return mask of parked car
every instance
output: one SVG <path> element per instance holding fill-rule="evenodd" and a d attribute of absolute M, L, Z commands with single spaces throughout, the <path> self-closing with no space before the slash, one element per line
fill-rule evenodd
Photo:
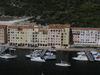
<path fill-rule="evenodd" d="M 36 44 L 34 47 L 38 47 Z"/>
<path fill-rule="evenodd" d="M 53 46 L 52 46 L 51 48 L 57 48 Z"/>

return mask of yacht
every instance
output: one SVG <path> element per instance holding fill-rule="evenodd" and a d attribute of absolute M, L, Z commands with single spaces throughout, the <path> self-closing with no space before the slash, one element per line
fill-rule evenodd
<path fill-rule="evenodd" d="M 100 53 L 96 51 L 92 51 L 90 52 L 94 55 L 100 55 Z"/>
<path fill-rule="evenodd" d="M 96 51 L 93 51 L 91 52 L 93 56 L 95 61 L 100 61 L 100 53 Z"/>
<path fill-rule="evenodd" d="M 46 55 L 53 55 L 53 53 L 51 52 L 46 52 Z"/>
<path fill-rule="evenodd" d="M 16 58 L 17 56 L 17 55 L 5 54 L 1 54 L 0 57 L 1 58 L 9 59 L 10 58 Z"/>
<path fill-rule="evenodd" d="M 88 59 L 86 55 L 85 54 L 81 54 L 81 55 L 76 56 L 78 57 L 74 57 L 71 59 L 82 61 L 88 61 Z"/>
<path fill-rule="evenodd" d="M 44 56 L 45 61 L 47 59 L 56 59 L 56 56 L 54 55 L 48 55 Z"/>
<path fill-rule="evenodd" d="M 69 63 L 65 62 L 66 63 L 62 62 L 60 63 L 56 63 L 57 66 L 67 67 L 71 66 Z"/>
<path fill-rule="evenodd" d="M 12 46 L 11 48 L 8 49 L 10 50 L 14 50 L 15 52 L 16 48 L 15 50 Z"/>
<path fill-rule="evenodd" d="M 40 56 L 34 57 L 35 56 L 31 57 L 31 61 L 40 62 L 45 62 L 44 58 L 43 60 Z"/>
<path fill-rule="evenodd" d="M 34 53 L 30 53 L 32 54 L 26 55 L 27 58 L 31 58 L 32 56 L 36 56 L 40 54 Z"/>
<path fill-rule="evenodd" d="M 31 58 L 33 56 L 37 56 L 41 54 L 39 53 L 43 50 L 34 50 L 33 52 L 29 52 L 31 53 L 26 55 L 27 58 Z"/>
<path fill-rule="evenodd" d="M 54 49 L 48 49 L 48 51 L 56 52 L 56 50 Z"/>
<path fill-rule="evenodd" d="M 77 52 L 77 54 L 85 54 L 85 52 Z"/>

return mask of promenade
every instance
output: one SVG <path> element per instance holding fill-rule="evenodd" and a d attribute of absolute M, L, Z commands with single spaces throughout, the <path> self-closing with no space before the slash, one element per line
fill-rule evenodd
<path fill-rule="evenodd" d="M 10 46 L 7 44 L 1 46 L 4 47 L 13 47 L 17 49 L 30 49 L 28 50 L 32 49 L 35 50 L 33 49 L 41 50 L 48 49 L 52 49 L 49 47 L 33 47 L 21 46 L 16 47 L 14 46 Z M 94 48 L 68 48 L 64 49 L 60 48 L 55 48 L 55 50 L 59 50 L 68 51 L 87 51 L 85 50 L 92 51 L 96 51 L 96 49 Z"/>

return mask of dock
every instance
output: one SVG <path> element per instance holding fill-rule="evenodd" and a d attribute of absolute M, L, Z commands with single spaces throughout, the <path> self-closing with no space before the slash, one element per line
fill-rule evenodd
<path fill-rule="evenodd" d="M 92 54 L 89 50 L 85 50 L 85 53 L 89 61 L 94 61 L 94 58 Z"/>
<path fill-rule="evenodd" d="M 40 55 L 42 58 L 48 49 L 44 49 Z"/>
<path fill-rule="evenodd" d="M 0 51 L 0 55 L 1 54 L 9 48 L 10 47 L 8 47 L 4 48 L 4 49 Z"/>

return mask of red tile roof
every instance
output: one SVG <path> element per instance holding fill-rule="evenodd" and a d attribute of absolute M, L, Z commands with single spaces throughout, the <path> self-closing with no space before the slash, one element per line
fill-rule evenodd
<path fill-rule="evenodd" d="M 0 25 L 0 29 L 5 28 L 3 27 L 7 27 L 7 25 Z"/>
<path fill-rule="evenodd" d="M 8 26 L 8 28 L 17 29 L 18 29 L 19 26 Z"/>
<path fill-rule="evenodd" d="M 23 28 L 30 28 L 31 29 L 32 27 L 32 30 L 34 26 L 23 26 Z"/>
<path fill-rule="evenodd" d="M 49 31 L 47 30 L 39 30 L 39 32 L 47 33 Z"/>
<path fill-rule="evenodd" d="M 23 30 L 23 27 L 19 27 L 18 30 L 21 31 Z"/>
<path fill-rule="evenodd" d="M 61 29 L 66 28 L 70 28 L 70 24 L 61 25 L 57 24 L 51 24 L 50 26 L 49 24 L 49 29 Z"/>
<path fill-rule="evenodd" d="M 100 31 L 100 28 L 81 28 L 71 27 L 72 30 L 96 30 Z"/>

